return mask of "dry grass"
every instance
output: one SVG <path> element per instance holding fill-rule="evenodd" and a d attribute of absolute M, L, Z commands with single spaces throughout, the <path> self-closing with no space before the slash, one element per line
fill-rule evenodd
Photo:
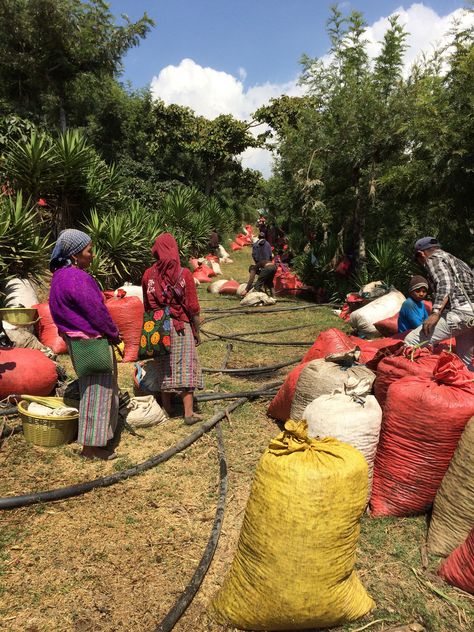
<path fill-rule="evenodd" d="M 154 629 L 189 581 L 209 537 L 217 499 L 218 475 L 215 435 L 211 431 L 183 453 L 152 470 L 120 484 L 66 501 L 1 513 L 0 546 L 0 629 L 10 632 L 142 632 Z M 364 583 L 379 606 L 366 620 L 339 629 L 354 630 L 379 619 L 383 619 L 368 629 L 382 631 L 397 623 L 418 622 L 432 632 L 466 632 L 473 628 L 467 612 L 474 602 L 443 584 L 443 591 L 462 604 L 460 608 L 439 598 L 412 573 L 411 566 L 440 586 L 432 574 L 438 562 L 433 558 L 426 574 L 422 571 L 419 551 L 426 532 L 425 518 L 374 520 L 364 517 L 359 547 L 358 570 Z M 177 418 L 160 427 L 141 430 L 142 439 L 124 433 L 118 449 L 120 458 L 112 462 L 85 462 L 77 455 L 78 445 L 46 449 L 27 445 L 20 434 L 5 441 L 0 451 L 0 495 L 15 495 L 35 490 L 50 489 L 104 475 L 140 462 L 170 446 L 190 432 Z M 212 565 L 197 596 L 175 629 L 181 631 L 219 631 L 224 629 L 207 619 L 206 607 L 222 581 L 234 553 L 254 469 L 270 438 L 279 431 L 277 425 L 265 416 L 267 402 L 257 402 L 240 407 L 223 426 L 229 471 L 229 490 L 222 534 Z M 237 316 L 208 322 L 208 329 L 223 333 L 269 329 L 297 324 L 312 325 L 306 329 L 265 336 L 264 340 L 313 340 L 321 329 L 342 324 L 327 309 L 250 316 Z M 250 366 L 270 364 L 305 353 L 305 348 L 246 345 L 236 342 L 228 366 Z M 206 390 L 238 391 L 256 387 L 277 378 L 238 379 L 220 374 L 206 376 Z M 208 341 L 199 348 L 203 366 L 220 367 L 227 346 L 224 341 Z M 245 281 L 249 250 L 237 254 L 234 265 L 225 268 L 240 280 Z M 214 298 L 201 287 L 202 307 L 236 307 L 237 301 Z M 132 388 L 132 366 L 124 365 L 120 367 L 120 384 L 126 391 Z M 215 406 L 207 404 L 201 408 L 211 416 Z M 287 368 L 277 373 L 282 379 Z M 71 372 L 67 358 L 63 365 Z"/>

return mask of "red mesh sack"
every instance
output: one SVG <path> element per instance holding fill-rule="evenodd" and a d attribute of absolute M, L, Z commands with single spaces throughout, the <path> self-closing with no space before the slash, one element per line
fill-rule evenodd
<path fill-rule="evenodd" d="M 203 267 L 201 266 L 196 270 L 192 273 L 193 277 L 199 281 L 201 283 L 210 283 L 212 280 L 209 275 Z M 207 266 L 206 267 L 208 270 Z"/>
<path fill-rule="evenodd" d="M 229 280 L 219 288 L 219 294 L 230 295 L 235 295 L 237 291 L 237 290 L 240 286 L 240 282 L 233 280 Z"/>
<path fill-rule="evenodd" d="M 385 402 L 389 386 L 399 379 L 410 376 L 414 376 L 430 378 L 431 377 L 439 359 L 439 356 L 432 354 L 428 349 L 419 349 L 416 353 L 411 354 L 409 348 L 401 347 L 396 354 L 383 358 L 378 364 L 376 373 L 377 375 L 374 385 L 374 394 L 383 409 Z"/>
<path fill-rule="evenodd" d="M 290 417 L 292 403 L 295 392 L 298 379 L 306 363 L 303 362 L 289 372 L 283 384 L 274 398 L 271 402 L 267 411 L 268 415 L 280 421 L 287 421 Z"/>
<path fill-rule="evenodd" d="M 457 547 L 440 566 L 438 573 L 446 582 L 463 590 L 474 595 L 474 526 L 464 543 Z"/>
<path fill-rule="evenodd" d="M 190 258 L 189 261 L 192 271 L 194 271 L 198 269 L 200 264 L 196 258 Z"/>
<path fill-rule="evenodd" d="M 231 243 L 231 247 L 232 251 L 242 250 L 242 246 L 237 243 L 235 241 Z"/>
<path fill-rule="evenodd" d="M 36 325 L 36 332 L 40 342 L 51 349 L 56 354 L 67 354 L 68 352 L 66 343 L 59 333 L 50 313 L 49 302 L 39 304 L 32 306 L 38 310 L 38 315 L 40 318 Z"/>
<path fill-rule="evenodd" d="M 442 479 L 445 474 L 465 426 L 474 413 L 474 384 L 471 374 L 457 356 L 442 351 L 431 377 L 410 376 L 399 379 L 389 387 L 385 403 L 381 434 L 375 461 L 373 486 L 370 508 L 374 516 L 404 516 L 423 513 L 430 508 Z"/>
<path fill-rule="evenodd" d="M 398 313 L 393 316 L 377 322 L 374 325 L 378 332 L 383 336 L 390 336 L 398 334 Z"/>
<path fill-rule="evenodd" d="M 114 322 L 119 330 L 120 336 L 124 343 L 124 353 L 122 361 L 126 362 L 137 361 L 139 345 L 142 330 L 144 309 L 142 301 L 137 297 L 132 296 L 116 297 L 109 297 L 109 293 L 106 292 L 106 306 Z"/>
<path fill-rule="evenodd" d="M 248 241 L 242 236 L 240 235 L 235 238 L 235 243 L 242 247 L 247 245 L 248 243 Z"/>
<path fill-rule="evenodd" d="M 14 348 L 10 349 L 0 350 L 0 400 L 12 394 L 25 394 L 41 396 L 48 396 L 55 386 L 58 378 L 55 363 L 39 350 L 24 348 Z"/>
<path fill-rule="evenodd" d="M 209 254 L 205 256 L 205 259 L 209 261 L 219 263 L 219 257 L 216 256 L 211 254 Z"/>

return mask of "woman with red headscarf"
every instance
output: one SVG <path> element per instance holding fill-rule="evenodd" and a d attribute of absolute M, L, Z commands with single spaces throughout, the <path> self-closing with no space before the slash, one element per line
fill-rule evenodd
<path fill-rule="evenodd" d="M 195 345 L 200 343 L 199 329 L 200 325 L 200 308 L 193 277 L 189 269 L 181 267 L 177 243 L 171 233 L 164 233 L 157 238 L 151 251 L 157 261 L 143 274 L 142 285 L 145 311 L 162 308 L 169 305 L 171 318 L 171 349 L 170 354 L 156 358 L 158 379 L 157 390 L 161 392 L 162 404 L 168 414 L 171 412 L 171 394 L 176 391 L 182 395 L 185 423 L 190 426 L 202 418 L 193 411 L 193 390 L 203 388 L 203 379 Z"/>

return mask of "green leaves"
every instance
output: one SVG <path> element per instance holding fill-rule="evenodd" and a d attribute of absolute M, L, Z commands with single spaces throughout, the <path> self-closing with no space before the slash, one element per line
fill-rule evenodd
<path fill-rule="evenodd" d="M 45 231 L 45 226 L 39 219 L 35 206 L 30 199 L 24 200 L 22 192 L 20 191 L 14 196 L 0 195 L 0 267 L 4 279 L 15 277 L 30 278 L 39 278 L 45 271 L 52 247 L 52 240 L 50 234 Z"/>

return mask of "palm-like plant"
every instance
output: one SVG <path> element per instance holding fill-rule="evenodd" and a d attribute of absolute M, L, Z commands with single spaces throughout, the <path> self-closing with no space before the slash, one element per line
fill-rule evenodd
<path fill-rule="evenodd" d="M 367 269 L 370 280 L 381 280 L 388 286 L 392 286 L 403 289 L 410 274 L 411 265 L 401 246 L 393 242 L 381 241 L 376 244 L 374 248 L 368 251 Z"/>
<path fill-rule="evenodd" d="M 4 279 L 16 277 L 39 279 L 46 269 L 49 256 L 52 246 L 52 240 L 44 225 L 39 219 L 35 205 L 30 199 L 23 199 L 23 194 L 20 190 L 15 196 L 0 195 L 0 267 Z"/>
<path fill-rule="evenodd" d="M 33 130 L 27 141 L 12 141 L 4 154 L 4 169 L 15 190 L 21 189 L 27 196 L 35 200 L 42 194 L 53 186 L 56 178 L 56 159 L 52 139 L 46 134 Z"/>

